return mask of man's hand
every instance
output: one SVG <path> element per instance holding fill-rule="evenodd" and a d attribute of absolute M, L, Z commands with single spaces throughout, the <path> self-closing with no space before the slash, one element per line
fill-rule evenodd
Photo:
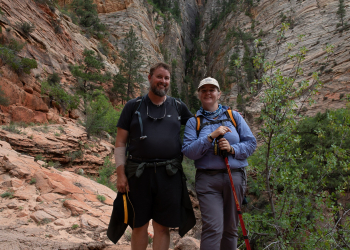
<path fill-rule="evenodd" d="M 117 168 L 117 188 L 118 192 L 125 193 L 126 191 L 130 192 L 127 178 L 125 174 L 124 165 L 123 167 L 122 165 Z"/>

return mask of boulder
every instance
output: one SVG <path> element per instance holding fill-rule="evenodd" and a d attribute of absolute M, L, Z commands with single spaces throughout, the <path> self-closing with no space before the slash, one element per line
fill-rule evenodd
<path fill-rule="evenodd" d="M 40 210 L 38 211 L 37 211 L 31 214 L 30 217 L 31 218 L 36 222 L 39 223 L 46 223 L 54 221 L 55 219 L 54 217 L 44 211 Z"/>
<path fill-rule="evenodd" d="M 35 198 L 37 196 L 36 193 L 36 187 L 32 185 L 29 185 L 23 188 L 24 189 L 17 190 L 14 194 L 15 197 L 21 200 L 27 200 Z"/>
<path fill-rule="evenodd" d="M 58 226 L 66 226 L 66 223 L 64 219 L 56 219 L 58 220 L 54 221 L 54 224 Z"/>
<path fill-rule="evenodd" d="M 38 111 L 34 111 L 34 117 L 33 119 L 35 123 L 48 123 L 47 117 L 46 113 L 45 113 Z"/>
<path fill-rule="evenodd" d="M 65 196 L 55 193 L 47 193 L 37 197 L 37 201 L 40 202 L 47 202 L 63 199 L 64 197 Z"/>
<path fill-rule="evenodd" d="M 34 122 L 34 112 L 30 109 L 26 107 L 20 106 L 12 106 L 10 110 L 12 118 L 12 121 L 19 122 L 24 122 L 29 123 Z"/>
<path fill-rule="evenodd" d="M 48 106 L 45 104 L 41 98 L 37 96 L 32 94 L 26 93 L 26 97 L 24 102 L 23 104 L 27 107 L 33 110 L 40 111 L 48 112 L 49 110 Z"/>
<path fill-rule="evenodd" d="M 199 250 L 200 248 L 200 241 L 194 238 L 190 237 L 184 237 L 179 240 L 174 249 L 175 250 Z"/>
<path fill-rule="evenodd" d="M 79 114 L 78 110 L 74 109 L 74 110 L 69 111 L 69 117 L 73 119 L 75 119 L 79 118 Z"/>

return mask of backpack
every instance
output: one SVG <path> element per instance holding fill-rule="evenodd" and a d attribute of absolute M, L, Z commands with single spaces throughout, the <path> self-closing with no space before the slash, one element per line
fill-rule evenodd
<path fill-rule="evenodd" d="M 197 137 L 198 137 L 201 130 L 204 126 L 212 124 L 216 124 L 221 123 L 223 124 L 224 121 L 231 121 L 231 122 L 235 128 L 238 134 L 237 128 L 237 124 L 233 116 L 233 114 L 231 108 L 229 108 L 224 112 L 227 118 L 227 119 L 211 121 L 203 123 L 204 116 L 199 116 L 195 115 L 196 121 L 196 131 Z"/>
<path fill-rule="evenodd" d="M 134 104 L 133 110 L 133 114 L 139 115 L 138 116 L 140 126 L 141 134 L 140 140 L 146 139 L 148 137 L 145 135 L 143 135 L 143 126 L 141 117 L 141 113 L 138 110 L 140 109 L 141 105 L 147 94 L 144 96 L 140 96 L 136 98 L 136 102 Z M 175 104 L 175 106 L 179 116 L 178 117 L 179 122 L 181 120 L 182 104 L 181 99 L 168 96 L 171 98 Z"/>

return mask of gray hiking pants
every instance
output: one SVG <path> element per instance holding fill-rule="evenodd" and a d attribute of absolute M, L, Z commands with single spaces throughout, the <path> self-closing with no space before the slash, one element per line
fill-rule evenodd
<path fill-rule="evenodd" d="M 237 250 L 238 229 L 237 228 L 239 220 L 235 203 L 229 178 L 228 173 L 219 173 L 215 175 L 211 175 L 206 173 L 197 171 L 196 176 L 196 184 L 195 186 L 200 206 L 202 221 L 202 229 L 200 250 Z M 239 202 L 242 203 L 246 187 L 246 174 L 244 170 L 240 172 L 232 172 L 232 177 Z"/>

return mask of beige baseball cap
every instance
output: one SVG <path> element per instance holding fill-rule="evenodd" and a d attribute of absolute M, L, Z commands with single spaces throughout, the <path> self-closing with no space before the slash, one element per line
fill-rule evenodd
<path fill-rule="evenodd" d="M 200 81 L 200 83 L 197 89 L 198 90 L 203 86 L 209 84 L 216 86 L 219 90 L 220 92 L 220 87 L 218 81 L 216 79 L 209 77 L 206 78 Z"/>

